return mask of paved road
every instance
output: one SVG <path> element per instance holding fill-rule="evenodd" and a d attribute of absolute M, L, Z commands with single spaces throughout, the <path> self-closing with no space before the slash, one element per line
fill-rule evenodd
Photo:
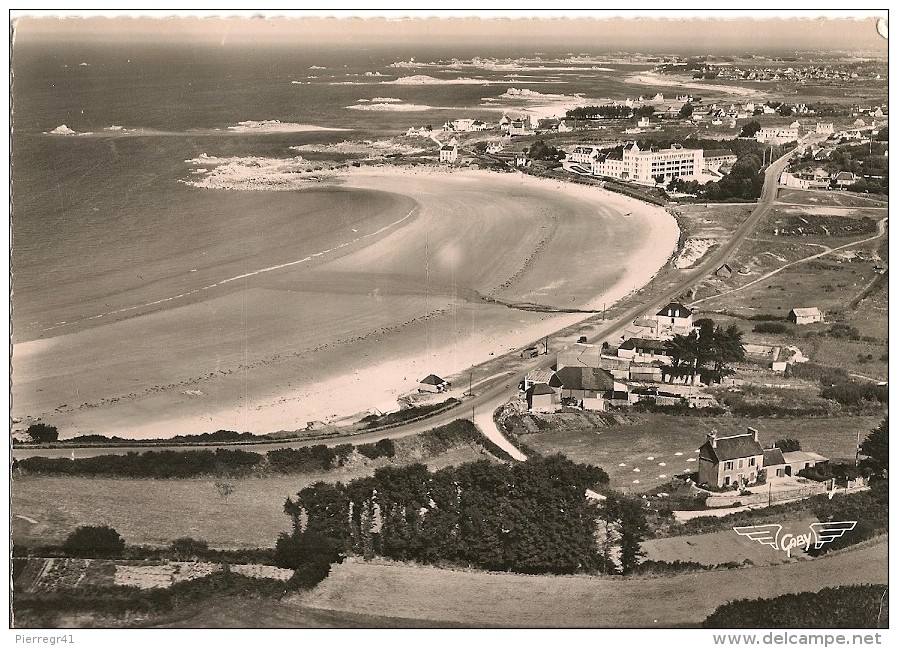
<path fill-rule="evenodd" d="M 556 361 L 553 355 L 540 357 L 503 381 L 479 392 L 457 407 L 424 420 L 383 431 L 323 439 L 246 445 L 200 446 L 181 445 L 146 448 L 87 448 L 75 449 L 75 456 L 79 458 L 108 454 L 124 454 L 130 451 L 208 449 L 220 447 L 245 449 L 263 453 L 273 449 L 324 444 L 331 446 L 343 443 L 368 443 L 382 439 L 394 439 L 423 432 L 461 418 L 474 420 L 485 435 L 518 459 L 525 458 L 500 432 L 491 420 L 493 411 L 514 396 L 520 383 L 529 372 L 535 369 L 548 369 Z M 776 198 L 777 181 L 792 155 L 809 145 L 819 137 L 808 136 L 792 151 L 774 161 L 767 169 L 762 194 L 750 216 L 734 232 L 729 242 L 708 255 L 687 275 L 671 287 L 658 293 L 649 301 L 634 305 L 616 319 L 608 321 L 589 341 L 596 342 L 611 338 L 640 315 L 658 309 L 690 288 L 732 257 L 739 246 L 769 211 Z M 31 456 L 71 457 L 72 448 L 48 449 L 13 449 L 13 457 L 19 459 Z"/>

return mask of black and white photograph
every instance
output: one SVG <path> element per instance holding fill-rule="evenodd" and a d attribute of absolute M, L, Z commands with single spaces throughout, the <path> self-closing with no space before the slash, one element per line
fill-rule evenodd
<path fill-rule="evenodd" d="M 807 643 L 814 635 L 847 645 L 884 643 L 888 621 L 889 140 L 888 11 L 505 11 L 138 12 L 10 11 L 9 466 L 10 635 L 16 646 L 40 637 L 90 646 L 77 632 L 112 628 L 118 645 L 156 629 L 595 629 L 655 641 L 649 629 L 688 629 L 699 644 Z"/>

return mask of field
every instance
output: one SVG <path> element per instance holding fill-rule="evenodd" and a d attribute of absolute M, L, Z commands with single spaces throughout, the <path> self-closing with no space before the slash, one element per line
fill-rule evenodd
<path fill-rule="evenodd" d="M 780 438 L 795 438 L 801 440 L 803 449 L 813 451 L 833 459 L 844 458 L 853 460 L 858 431 L 862 439 L 881 422 L 881 417 L 866 416 L 833 418 L 755 419 L 728 416 L 722 417 L 678 416 L 659 414 L 629 414 L 622 424 L 600 427 L 589 413 L 536 414 L 529 418 L 543 420 L 548 431 L 520 434 L 523 426 L 515 428 L 519 441 L 544 454 L 561 453 L 578 462 L 601 466 L 609 475 L 612 487 L 634 492 L 649 490 L 676 474 L 697 469 L 697 450 L 711 430 L 717 430 L 719 436 L 742 433 L 750 426 L 758 428 L 761 444 L 767 446 Z"/>
<path fill-rule="evenodd" d="M 767 597 L 789 592 L 812 591 L 842 584 L 887 582 L 887 544 L 883 542 L 869 547 L 846 551 L 819 559 L 765 567 L 717 571 L 661 578 L 629 579 L 576 576 L 568 577 L 532 576 L 443 569 L 400 564 L 367 563 L 353 558 L 334 568 L 330 577 L 309 593 L 297 596 L 297 603 L 308 608 L 451 622 L 463 619 L 467 627 L 676 627 L 697 625 L 720 604 L 738 598 Z"/>
<path fill-rule="evenodd" d="M 116 529 L 129 544 L 168 546 L 174 539 L 186 536 L 207 541 L 212 548 L 237 548 L 273 547 L 279 534 L 291 530 L 290 520 L 283 512 L 284 501 L 304 487 L 318 481 L 345 481 L 372 474 L 376 467 L 389 464 L 387 459 L 366 460 L 345 468 L 320 473 L 289 476 L 254 477 L 225 480 L 236 488 L 227 498 L 220 495 L 215 482 L 223 481 L 214 477 L 191 479 L 128 479 L 33 476 L 15 477 L 12 486 L 12 536 L 14 542 L 30 546 L 61 543 L 71 531 L 81 525 L 106 524 Z M 431 457 L 416 445 L 417 436 L 397 441 L 398 451 L 397 461 L 420 461 L 434 469 L 487 457 L 479 447 L 463 443 Z"/>

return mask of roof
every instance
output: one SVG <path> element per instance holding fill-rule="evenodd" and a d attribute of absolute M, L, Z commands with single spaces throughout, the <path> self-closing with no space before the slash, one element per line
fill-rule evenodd
<path fill-rule="evenodd" d="M 445 380 L 433 374 L 431 374 L 426 377 L 420 381 L 420 384 L 440 385 L 446 383 Z"/>
<path fill-rule="evenodd" d="M 751 433 L 727 437 L 720 437 L 716 439 L 716 447 L 712 447 L 710 440 L 705 442 L 700 449 L 700 457 L 717 463 L 730 460 L 750 457 L 764 454 L 764 450 Z"/>
<path fill-rule="evenodd" d="M 526 377 L 529 382 L 536 383 L 548 383 L 552 376 L 553 372 L 549 370 L 542 370 L 538 369 L 529 372 Z"/>
<path fill-rule="evenodd" d="M 786 463 L 784 459 L 782 451 L 778 448 L 774 447 L 769 449 L 764 449 L 764 455 L 763 466 L 767 467 L 768 466 L 782 465 Z"/>
<path fill-rule="evenodd" d="M 658 340 L 639 338 L 630 338 L 621 344 L 619 348 L 626 350 L 635 350 L 639 349 L 644 350 L 661 351 L 665 350 L 665 342 Z"/>
<path fill-rule="evenodd" d="M 614 380 L 610 373 L 602 369 L 590 367 L 571 367 L 563 367 L 554 374 L 549 383 L 551 387 L 560 387 L 571 390 L 605 391 L 612 390 L 614 386 Z"/>
<path fill-rule="evenodd" d="M 805 317 L 812 316 L 818 316 L 822 315 L 821 311 L 816 307 L 810 307 L 806 308 L 795 308 L 791 309 L 791 313 L 797 316 L 801 316 Z"/>
<path fill-rule="evenodd" d="M 784 463 L 792 463 L 808 461 L 820 462 L 829 460 L 827 458 L 816 453 L 804 451 L 783 452 Z"/>
<path fill-rule="evenodd" d="M 538 383 L 533 385 L 526 391 L 526 395 L 529 397 L 536 395 L 554 395 L 555 393 L 553 389 L 548 385 L 544 383 Z"/>
<path fill-rule="evenodd" d="M 443 145 L 440 150 L 451 151 L 451 150 L 455 150 L 456 147 L 453 145 Z"/>
<path fill-rule="evenodd" d="M 655 314 L 658 316 L 671 317 L 686 318 L 692 315 L 692 311 L 684 305 L 677 302 L 671 302 Z"/>

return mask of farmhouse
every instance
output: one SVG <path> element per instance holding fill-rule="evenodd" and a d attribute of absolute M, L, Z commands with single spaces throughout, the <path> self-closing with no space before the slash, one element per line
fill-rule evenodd
<path fill-rule="evenodd" d="M 824 321 L 824 316 L 818 307 L 810 307 L 808 308 L 795 308 L 791 309 L 787 316 L 788 321 L 798 325 L 810 324 Z"/>
<path fill-rule="evenodd" d="M 419 382 L 419 391 L 437 393 L 445 391 L 450 387 L 450 383 L 443 379 L 433 374 L 430 374 Z"/>
<path fill-rule="evenodd" d="M 718 488 L 751 484 L 756 481 L 764 461 L 764 451 L 759 443 L 757 430 L 750 428 L 748 433 L 726 437 L 718 437 L 715 430 L 707 435 L 707 441 L 699 448 L 699 460 L 698 483 Z"/>

